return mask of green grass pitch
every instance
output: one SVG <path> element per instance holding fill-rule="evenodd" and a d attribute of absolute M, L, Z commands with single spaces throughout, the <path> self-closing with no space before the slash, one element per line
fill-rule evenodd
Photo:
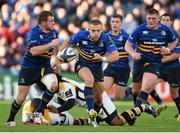
<path fill-rule="evenodd" d="M 153 118 L 152 116 L 145 113 L 140 116 L 136 121 L 135 125 L 133 126 L 128 126 L 128 124 L 125 125 L 120 127 L 121 126 L 110 126 L 105 123 L 101 123 L 99 128 L 95 128 L 88 126 L 28 126 L 24 125 L 21 121 L 21 110 L 19 111 L 17 116 L 16 117 L 16 122 L 17 126 L 15 127 L 5 127 L 4 124 L 5 120 L 7 119 L 11 102 L 9 101 L 0 101 L 0 132 L 176 132 L 180 131 L 180 122 L 177 122 L 174 117 L 177 111 L 176 107 L 175 107 L 174 103 L 167 103 L 168 107 L 165 111 L 161 113 L 161 115 L 156 118 Z M 133 106 L 132 102 L 122 101 L 124 102 L 115 102 L 115 106 L 117 107 L 118 112 L 121 112 L 130 108 Z M 76 107 L 74 107 L 70 112 L 73 116 L 77 118 L 80 117 L 87 117 L 86 110 L 82 108 Z M 153 104 L 154 107 L 157 104 Z"/>

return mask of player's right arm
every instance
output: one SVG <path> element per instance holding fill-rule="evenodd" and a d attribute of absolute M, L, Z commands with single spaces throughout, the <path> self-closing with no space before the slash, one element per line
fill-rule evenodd
<path fill-rule="evenodd" d="M 28 49 L 30 53 L 34 56 L 42 55 L 44 53 L 53 48 L 58 46 L 59 44 L 60 46 L 60 41 L 56 38 L 52 40 L 52 41 L 45 45 L 41 44 L 40 43 L 40 39 L 39 35 L 40 36 L 37 32 L 33 31 L 31 31 L 30 34 L 30 38 L 28 44 Z"/>
<path fill-rule="evenodd" d="M 164 63 L 176 60 L 180 58 L 180 53 L 174 53 L 164 58 L 162 58 L 162 62 Z"/>

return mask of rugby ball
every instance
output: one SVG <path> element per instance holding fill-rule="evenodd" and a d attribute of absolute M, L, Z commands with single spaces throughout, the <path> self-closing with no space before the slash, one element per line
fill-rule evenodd
<path fill-rule="evenodd" d="M 58 54 L 58 58 L 59 56 L 62 60 L 63 59 L 64 62 L 69 62 L 75 59 L 76 57 L 76 52 L 73 48 L 69 47 L 64 49 Z"/>

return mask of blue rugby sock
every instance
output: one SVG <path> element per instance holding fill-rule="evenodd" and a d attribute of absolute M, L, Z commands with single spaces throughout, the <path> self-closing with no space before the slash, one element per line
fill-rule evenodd
<path fill-rule="evenodd" d="M 54 94 L 55 93 L 48 91 L 50 90 L 46 90 L 43 95 L 42 98 L 41 102 L 39 106 L 36 111 L 37 112 L 42 112 L 43 110 L 52 98 L 53 98 Z"/>
<path fill-rule="evenodd" d="M 9 116 L 7 122 L 12 121 L 14 121 L 15 117 L 15 116 L 20 109 L 22 105 L 17 104 L 15 100 L 14 100 L 11 106 L 11 108 Z"/>
<path fill-rule="evenodd" d="M 140 91 L 136 99 L 135 106 L 135 107 L 139 107 L 142 103 L 147 103 L 147 99 L 149 95 L 148 93 L 141 91 Z"/>
<path fill-rule="evenodd" d="M 125 91 L 125 97 L 128 97 L 131 93 L 132 95 L 132 88 L 131 87 L 127 87 Z"/>
<path fill-rule="evenodd" d="M 175 102 L 175 103 L 179 113 L 180 115 L 180 96 L 179 96 L 175 99 L 172 100 Z"/>
<path fill-rule="evenodd" d="M 84 94 L 87 106 L 88 110 L 94 109 L 94 98 L 93 89 L 90 87 L 85 87 Z"/>

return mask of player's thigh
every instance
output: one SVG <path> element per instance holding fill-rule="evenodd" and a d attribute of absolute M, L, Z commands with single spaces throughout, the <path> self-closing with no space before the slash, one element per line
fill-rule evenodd
<path fill-rule="evenodd" d="M 158 76 L 156 74 L 148 72 L 145 72 L 143 75 L 142 83 L 142 87 L 141 87 L 143 91 L 144 91 L 148 93 L 150 93 L 155 86 L 157 82 L 158 78 Z"/>
<path fill-rule="evenodd" d="M 119 100 L 123 100 L 125 96 L 125 93 L 126 87 L 115 84 L 114 89 L 115 87 L 115 99 Z"/>
<path fill-rule="evenodd" d="M 143 81 L 138 81 L 140 82 L 133 82 L 132 85 L 132 92 L 133 94 L 137 93 L 141 90 L 142 82 Z"/>
<path fill-rule="evenodd" d="M 16 101 L 18 104 L 22 104 L 22 103 L 26 98 L 27 94 L 28 95 L 30 88 L 30 86 L 27 86 L 19 85 L 18 90 L 18 95 L 17 93 Z"/>
<path fill-rule="evenodd" d="M 41 71 L 42 69 L 41 68 L 37 69 L 27 69 L 21 68 L 19 76 L 18 85 L 27 86 L 29 86 L 37 82 L 39 82 L 42 76 L 41 75 Z"/>
<path fill-rule="evenodd" d="M 113 125 L 119 126 L 123 125 L 123 121 L 120 117 L 119 118 L 117 114 L 113 119 L 110 124 Z"/>
<path fill-rule="evenodd" d="M 83 67 L 78 71 L 78 75 L 81 80 L 85 82 L 85 84 L 90 84 L 88 85 L 93 86 L 94 80 L 94 78 L 89 68 L 85 67 Z"/>
<path fill-rule="evenodd" d="M 132 82 L 138 82 L 142 80 L 143 73 L 144 69 L 144 66 L 145 62 L 135 60 L 133 64 L 132 78 Z"/>
<path fill-rule="evenodd" d="M 179 96 L 179 86 L 177 87 L 170 87 L 170 90 L 171 96 L 174 100 L 175 99 Z"/>
<path fill-rule="evenodd" d="M 104 77 L 104 90 L 107 92 L 110 90 L 114 82 L 114 78 L 113 77 L 105 76 Z"/>

